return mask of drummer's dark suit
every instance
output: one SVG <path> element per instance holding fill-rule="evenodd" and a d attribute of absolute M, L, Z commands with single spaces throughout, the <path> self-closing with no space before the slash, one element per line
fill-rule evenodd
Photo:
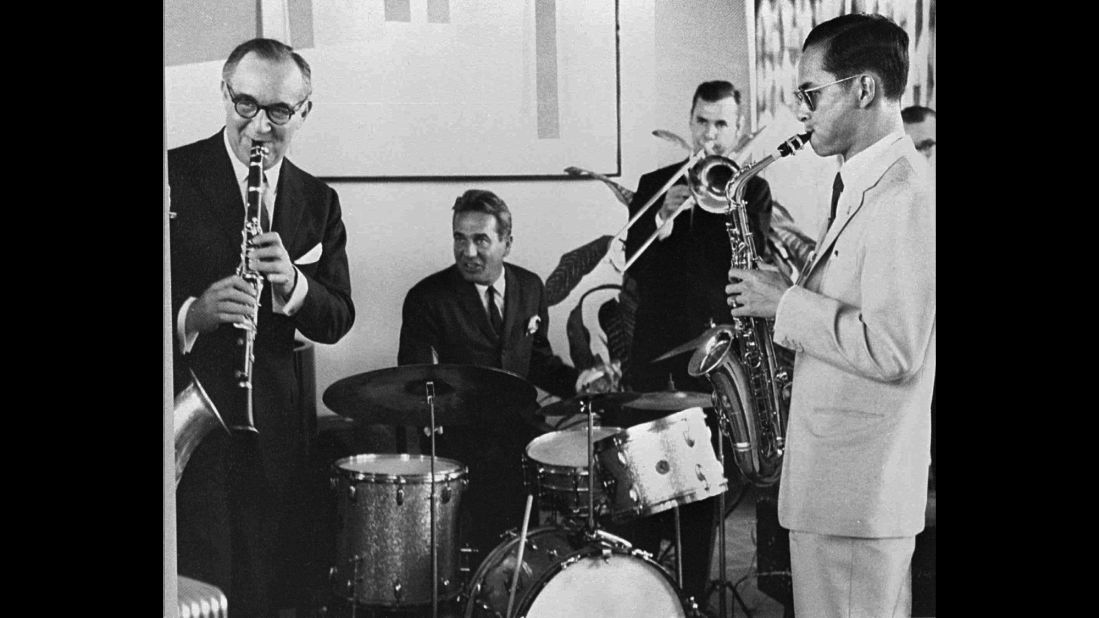
<path fill-rule="evenodd" d="M 264 614 L 250 600 L 269 608 L 288 587 L 277 583 L 277 576 L 300 580 L 299 570 L 288 566 L 295 555 L 294 543 L 303 542 L 301 517 L 306 497 L 301 490 L 310 434 L 316 423 L 300 414 L 299 369 L 294 360 L 294 329 L 317 343 L 334 343 L 350 330 L 354 317 L 345 244 L 347 239 L 337 193 L 284 158 L 279 178 L 272 230 L 279 233 L 291 259 L 308 280 L 308 291 L 298 312 L 291 317 L 271 313 L 271 286 L 265 286 L 259 310 L 253 369 L 254 424 L 259 435 L 209 433 L 192 455 L 177 489 L 178 559 L 179 573 L 219 586 L 229 597 L 238 615 Z M 167 152 L 171 208 L 176 214 L 170 225 L 172 316 L 176 316 L 187 297 L 199 297 L 210 284 L 233 273 L 239 264 L 244 205 L 221 131 L 211 137 Z M 233 372 L 241 367 L 240 330 L 225 323 L 213 332 L 199 335 L 191 352 L 182 356 L 176 336 L 172 338 L 177 393 L 187 383 L 187 368 L 192 369 L 223 417 L 231 424 L 244 418 Z"/>
<path fill-rule="evenodd" d="M 725 292 L 732 252 L 724 213 L 710 213 L 696 206 L 677 216 L 671 236 L 653 242 L 629 270 L 638 283 L 638 299 L 629 364 L 622 379 L 628 390 L 648 392 L 666 389 L 670 375 L 677 390 L 709 393 L 712 389 L 706 378 L 692 378 L 687 373 L 690 352 L 653 364 L 652 359 L 702 334 L 711 319 L 718 324 L 731 323 Z M 716 497 L 680 507 L 684 563 L 684 589 L 701 603 L 706 586 L 717 521 L 714 517 Z M 759 176 L 749 179 L 745 195 L 755 246 L 762 255 L 769 255 L 766 242 L 772 207 L 770 188 Z M 673 513 L 668 512 L 637 522 L 635 529 L 623 531 L 623 536 L 654 553 L 659 548 L 659 534 L 673 539 Z M 629 208 L 631 218 L 682 166 L 685 160 L 643 175 Z M 655 216 L 664 202 L 661 196 L 627 233 L 626 258 L 632 257 L 656 229 Z M 645 417 L 626 412 L 621 419 L 604 415 L 604 424 L 627 426 L 672 413 L 657 412 Z M 730 459 L 725 462 L 731 490 L 743 483 Z M 711 411 L 707 411 L 708 423 L 716 436 L 716 425 Z"/>
<path fill-rule="evenodd" d="M 548 313 L 543 284 L 537 274 L 505 262 L 504 336 L 495 336 L 474 284 L 463 279 L 456 265 L 428 276 L 410 289 L 403 304 L 398 365 L 432 363 L 431 347 L 435 349 L 440 363 L 466 364 L 497 368 L 517 374 L 554 395 L 567 398 L 573 395 L 578 372 L 554 355 L 548 338 Z M 520 419 L 518 410 L 500 410 L 495 422 L 484 424 L 447 427 L 436 442 L 437 455 L 453 458 L 470 467 L 470 484 L 463 498 L 471 521 L 464 522 L 466 540 L 481 550 L 481 560 L 499 543 L 499 533 L 521 525 L 525 499 L 521 462 L 524 447 L 537 433 Z M 425 454 L 430 451 L 427 438 L 421 440 Z"/>

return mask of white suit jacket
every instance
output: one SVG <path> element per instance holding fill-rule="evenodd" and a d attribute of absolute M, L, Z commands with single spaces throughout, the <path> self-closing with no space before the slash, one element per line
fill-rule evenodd
<path fill-rule="evenodd" d="M 930 453 L 930 406 L 936 363 L 935 205 L 926 162 L 906 135 L 894 140 L 867 171 L 873 180 L 865 190 L 843 191 L 837 209 L 836 222 L 827 232 L 800 283 L 786 293 L 779 304 L 775 324 L 775 342 L 796 351 L 787 439 L 780 484 L 779 521 L 787 529 L 824 534 L 876 538 L 914 535 L 923 529 Z"/>

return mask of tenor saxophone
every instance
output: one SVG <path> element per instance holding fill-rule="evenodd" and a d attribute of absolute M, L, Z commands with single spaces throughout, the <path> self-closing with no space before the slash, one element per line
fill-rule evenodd
<path fill-rule="evenodd" d="M 737 466 L 749 481 L 760 487 L 772 485 L 779 477 L 785 445 L 785 433 L 789 404 L 786 390 L 792 370 L 776 357 L 773 342 L 773 321 L 762 317 L 733 318 L 731 326 L 716 329 L 696 349 L 689 363 L 688 372 L 695 377 L 706 376 L 713 388 L 713 399 L 722 429 L 732 443 L 732 455 Z M 775 152 L 738 172 L 726 185 L 726 227 L 732 250 L 731 267 L 748 270 L 759 268 L 761 261 L 750 227 L 746 201 L 744 195 L 748 181 L 777 159 L 795 153 L 808 142 L 811 132 L 790 137 Z"/>
<path fill-rule="evenodd" d="M 263 163 L 267 150 L 263 142 L 253 142 L 249 155 L 248 174 L 246 188 L 246 211 L 242 235 L 240 262 L 236 274 L 252 285 L 255 291 L 256 301 L 247 322 L 233 324 L 243 331 L 238 343 L 241 348 L 241 364 L 235 376 L 241 397 L 244 403 L 244 422 L 230 425 L 233 430 L 259 433 L 254 425 L 253 408 L 253 383 L 254 344 L 258 323 L 260 299 L 265 281 L 262 274 L 249 267 L 248 254 L 254 238 L 263 232 L 261 223 Z"/>

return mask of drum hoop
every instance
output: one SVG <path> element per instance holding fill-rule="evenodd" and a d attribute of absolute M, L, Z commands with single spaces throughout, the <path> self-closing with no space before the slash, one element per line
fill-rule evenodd
<path fill-rule="evenodd" d="M 677 422 L 699 416 L 705 426 L 705 412 L 700 407 L 694 407 L 675 412 L 657 419 L 625 428 L 616 434 L 594 441 L 594 451 L 598 453 L 613 448 L 619 448 L 623 445 L 633 441 L 638 436 L 651 433 L 664 432 Z"/>
<path fill-rule="evenodd" d="M 721 491 L 709 493 L 698 490 L 693 490 L 669 499 L 663 500 L 643 509 L 619 509 L 611 513 L 612 520 L 618 523 L 624 523 L 633 520 L 638 517 L 646 517 L 661 513 L 673 508 L 678 505 L 682 506 L 713 497 L 728 490 L 728 482 L 726 478 L 718 486 Z M 685 503 L 682 499 L 688 499 Z"/>
<path fill-rule="evenodd" d="M 562 434 L 566 434 L 575 432 L 579 433 L 586 432 L 586 424 L 585 426 L 549 432 L 535 437 L 525 446 L 523 455 L 532 461 L 540 463 L 546 463 L 531 456 L 531 448 L 537 444 L 539 445 L 554 441 L 550 438 Z M 612 433 L 602 438 L 596 438 L 592 443 L 597 443 L 603 440 L 609 439 L 623 431 L 623 428 L 615 426 L 596 426 L 595 430 L 613 430 Z M 549 465 L 556 465 L 560 467 L 572 467 L 570 466 L 560 466 L 560 464 L 546 464 Z"/>
<path fill-rule="evenodd" d="M 689 615 L 686 597 L 677 584 L 674 577 L 670 571 L 654 559 L 646 552 L 632 548 L 625 540 L 613 535 L 609 535 L 620 541 L 625 542 L 629 547 L 625 548 L 613 543 L 603 543 L 588 541 L 580 548 L 565 555 L 545 571 L 525 592 L 517 607 L 515 615 L 520 616 L 524 615 L 529 611 L 531 606 L 554 576 L 583 559 L 601 555 L 603 547 L 608 546 L 615 555 L 638 558 L 651 566 L 655 567 L 670 585 L 686 615 Z"/>
<path fill-rule="evenodd" d="M 335 461 L 332 465 L 335 473 L 342 478 L 346 478 L 355 483 L 366 482 L 384 484 L 428 484 L 431 479 L 431 472 L 416 474 L 396 474 L 369 472 L 345 468 L 340 465 L 362 461 L 371 461 L 394 460 L 405 462 L 410 461 L 430 461 L 430 456 L 403 454 L 385 454 L 389 457 L 378 457 L 384 454 L 361 454 L 342 458 Z M 440 471 L 437 466 L 434 478 L 434 483 L 455 481 L 468 475 L 468 467 L 456 460 L 443 457 L 436 457 L 436 462 L 442 462 L 455 468 L 447 471 Z"/>

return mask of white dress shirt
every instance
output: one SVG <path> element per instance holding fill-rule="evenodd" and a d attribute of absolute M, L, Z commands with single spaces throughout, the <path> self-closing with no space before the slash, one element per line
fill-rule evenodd
<path fill-rule="evenodd" d="M 491 284 L 483 284 L 475 283 L 475 287 L 477 290 L 481 304 L 487 315 L 488 311 L 487 297 L 486 293 L 489 286 L 491 285 L 495 290 L 494 300 L 502 318 L 504 315 L 504 299 L 506 284 L 503 268 L 500 275 L 496 281 Z"/>

